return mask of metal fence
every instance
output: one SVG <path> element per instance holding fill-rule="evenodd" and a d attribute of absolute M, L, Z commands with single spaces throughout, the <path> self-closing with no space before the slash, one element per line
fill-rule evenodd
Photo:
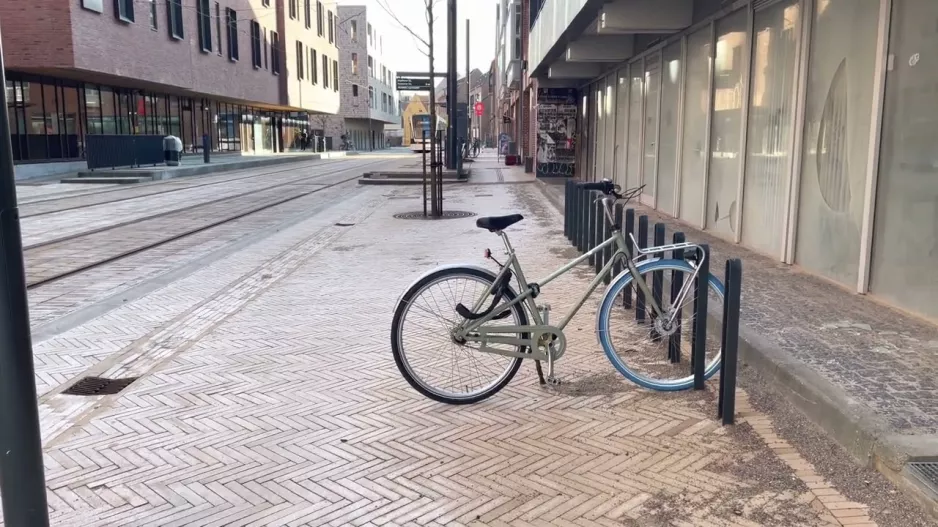
<path fill-rule="evenodd" d="M 147 165 L 156 165 L 164 163 L 163 136 L 157 135 L 104 135 L 92 134 L 85 137 L 85 149 L 87 165 L 90 170 L 101 168 L 136 167 Z"/>

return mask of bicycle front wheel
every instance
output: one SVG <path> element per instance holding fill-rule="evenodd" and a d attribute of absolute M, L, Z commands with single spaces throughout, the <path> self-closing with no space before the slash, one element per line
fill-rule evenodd
<path fill-rule="evenodd" d="M 681 260 L 657 260 L 639 265 L 638 274 L 656 296 L 666 316 L 655 318 L 649 301 L 637 287 L 635 278 L 629 273 L 622 273 L 608 288 L 601 304 L 597 319 L 597 335 L 603 350 L 616 369 L 628 379 L 645 388 L 661 391 L 676 391 L 693 387 L 693 375 L 691 367 L 691 354 L 695 323 L 707 323 L 706 317 L 695 320 L 693 286 L 682 299 L 674 282 L 688 281 L 695 270 L 688 262 Z M 704 377 L 709 378 L 720 369 L 722 357 L 721 335 L 710 324 L 704 353 L 705 359 Z M 724 290 L 722 283 L 711 274 L 708 281 L 708 311 L 722 319 Z"/>
<path fill-rule="evenodd" d="M 479 343 L 459 342 L 453 337 L 453 330 L 463 319 L 455 310 L 460 303 L 470 309 L 480 300 L 487 308 L 493 297 L 486 294 L 496 275 L 486 270 L 473 267 L 443 268 L 428 275 L 416 283 L 405 293 L 396 309 L 392 324 L 391 341 L 394 359 L 402 375 L 415 390 L 434 400 L 450 404 L 468 404 L 478 402 L 495 394 L 511 381 L 523 359 L 479 351 Z M 510 316 L 486 323 L 484 327 L 499 326 L 521 326 L 529 324 L 523 306 L 519 303 L 510 308 Z M 503 295 L 504 301 L 512 301 L 518 295 L 507 286 Z M 491 345 L 496 348 L 524 351 L 524 346 Z M 527 338 L 527 334 L 517 334 L 517 338 Z"/>

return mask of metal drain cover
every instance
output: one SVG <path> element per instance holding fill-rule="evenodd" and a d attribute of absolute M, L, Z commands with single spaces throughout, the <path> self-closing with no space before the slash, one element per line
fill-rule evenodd
<path fill-rule="evenodd" d="M 395 214 L 393 217 L 397 219 L 412 220 L 427 220 L 450 219 L 466 218 L 475 216 L 475 213 L 466 211 L 444 210 L 441 217 L 433 217 L 428 213 L 425 217 L 423 211 L 410 212 Z"/>
<path fill-rule="evenodd" d="M 111 379 L 90 376 L 81 379 L 67 389 L 63 393 L 67 395 L 88 396 L 96 396 L 117 394 L 123 390 L 139 378 L 136 377 Z"/>
<path fill-rule="evenodd" d="M 930 488 L 933 492 L 938 493 L 938 462 L 910 462 L 907 466 L 912 474 L 923 483 Z"/>

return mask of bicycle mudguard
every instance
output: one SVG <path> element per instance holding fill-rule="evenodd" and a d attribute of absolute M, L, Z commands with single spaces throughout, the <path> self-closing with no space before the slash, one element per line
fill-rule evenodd
<path fill-rule="evenodd" d="M 490 274 L 494 280 L 497 273 L 495 273 L 491 270 L 478 265 L 466 264 L 447 264 L 432 269 L 422 274 L 414 280 L 405 288 L 402 291 L 398 297 L 392 308 L 392 313 L 400 303 L 404 295 L 408 291 L 423 279 L 432 274 L 443 270 L 455 268 L 469 268 L 481 271 Z"/>

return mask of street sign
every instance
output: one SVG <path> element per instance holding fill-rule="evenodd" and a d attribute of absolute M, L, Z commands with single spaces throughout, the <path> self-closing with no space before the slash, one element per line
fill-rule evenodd
<path fill-rule="evenodd" d="M 476 102 L 474 106 L 475 115 L 481 117 L 484 113 L 484 104 L 481 102 Z"/>
<path fill-rule="evenodd" d="M 425 78 L 397 77 L 396 82 L 396 89 L 399 91 L 429 91 L 432 85 L 431 79 Z"/>

